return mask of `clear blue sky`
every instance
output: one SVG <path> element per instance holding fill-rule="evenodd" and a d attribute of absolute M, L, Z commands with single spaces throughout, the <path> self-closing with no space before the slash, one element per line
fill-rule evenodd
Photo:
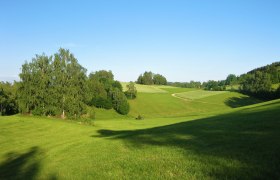
<path fill-rule="evenodd" d="M 64 1 L 60 0 L 46 1 L 8 1 L 0 1 L 0 81 L 17 79 L 21 66 L 25 60 L 30 61 L 35 54 L 40 54 L 44 52 L 49 55 L 53 54 L 61 47 L 70 49 L 79 61 L 89 72 L 104 69 L 113 71 L 115 78 L 121 81 L 135 80 L 139 74 L 147 70 L 162 74 L 167 77 L 169 81 L 181 81 L 198 80 L 203 81 L 211 79 L 216 80 L 224 79 L 230 72 L 239 75 L 254 68 L 280 60 L 280 0 L 261 0 L 181 0 L 141 0 L 135 1 L 129 0 L 125 1 L 121 0 Z"/>

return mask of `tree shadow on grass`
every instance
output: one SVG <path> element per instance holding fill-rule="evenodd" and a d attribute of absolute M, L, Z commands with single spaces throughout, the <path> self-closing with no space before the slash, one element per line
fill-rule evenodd
<path fill-rule="evenodd" d="M 33 147 L 27 152 L 22 154 L 14 153 L 16 152 L 11 152 L 6 154 L 6 160 L 0 164 L 0 179 L 34 179 L 38 172 L 39 168 L 39 162 L 31 160 L 36 156 L 37 152 L 38 154 L 39 148 L 37 147 Z"/>
<path fill-rule="evenodd" d="M 30 148 L 27 152 L 23 153 L 10 152 L 6 154 L 5 159 L 4 161 L 0 163 L 0 179 L 6 179 L 4 180 L 13 179 L 36 179 L 37 176 L 40 169 L 40 162 L 37 157 L 37 156 L 43 152 L 39 148 L 35 146 L 35 147 Z M 53 173 L 48 179 L 56 179 L 56 177 Z"/>
<path fill-rule="evenodd" d="M 262 102 L 263 101 L 250 97 L 230 97 L 232 98 L 228 98 L 224 103 L 228 106 L 232 108 L 236 108 L 255 104 Z"/>
<path fill-rule="evenodd" d="M 130 148 L 144 148 L 148 146 L 157 146 L 163 148 L 178 148 L 186 151 L 186 160 L 192 154 L 197 157 L 195 161 L 200 161 L 199 163 L 206 165 L 210 169 L 196 169 L 212 178 L 225 179 L 279 179 L 280 175 L 280 114 L 279 112 L 280 106 L 279 102 L 268 108 L 263 107 L 247 110 L 243 110 L 236 112 L 219 116 L 190 121 L 164 126 L 147 129 L 137 130 L 131 130 L 117 131 L 104 129 L 99 131 L 99 137 L 113 139 L 122 139 Z M 233 162 L 239 162 L 241 165 L 237 167 L 229 166 Z M 226 163 L 221 163 L 220 159 L 225 160 Z"/>

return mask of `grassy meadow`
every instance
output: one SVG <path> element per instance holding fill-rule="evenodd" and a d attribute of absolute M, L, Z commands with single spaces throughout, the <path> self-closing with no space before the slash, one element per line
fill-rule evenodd
<path fill-rule="evenodd" d="M 54 118 L 16 115 L 12 116 L 0 116 L 0 179 L 278 179 L 280 175 L 279 171 L 280 167 L 280 100 L 264 102 L 235 92 L 226 92 L 216 93 L 193 89 L 189 89 L 160 86 L 151 86 L 137 85 L 138 97 L 134 100 L 130 100 L 131 110 L 127 116 L 119 115 L 112 110 L 97 109 L 93 125 L 85 125 L 76 121 L 64 120 Z M 134 120 L 137 115 L 143 116 L 145 120 Z"/>

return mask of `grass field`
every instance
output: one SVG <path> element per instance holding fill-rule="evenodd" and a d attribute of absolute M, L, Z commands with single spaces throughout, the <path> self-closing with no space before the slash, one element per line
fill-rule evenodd
<path fill-rule="evenodd" d="M 0 117 L 0 179 L 278 179 L 280 175 L 280 130 L 280 100 L 261 102 L 253 98 L 233 92 L 197 96 L 198 98 L 184 99 L 173 97 L 172 94 L 183 92 L 183 88 L 169 88 L 164 88 L 165 93 L 139 93 L 137 100 L 131 100 L 131 113 L 127 116 L 121 116 L 112 111 L 97 109 L 97 118 L 92 126 L 81 124 L 75 121 L 17 115 L 13 116 Z M 145 120 L 135 120 L 134 116 L 140 113 L 146 116 Z M 185 89 L 188 93 L 192 93 L 194 89 Z"/>
<path fill-rule="evenodd" d="M 168 92 L 163 89 L 167 88 L 175 88 L 171 86 L 164 87 L 166 86 L 154 85 L 145 85 L 135 84 L 135 86 L 138 92 L 151 93 L 164 93 Z M 123 82 L 121 83 L 125 91 L 127 88 L 126 86 L 128 83 Z"/>
<path fill-rule="evenodd" d="M 146 118 L 173 117 L 181 117 L 200 114 L 210 113 L 214 113 L 218 111 L 225 110 L 230 110 L 234 108 L 258 103 L 262 102 L 254 98 L 235 92 L 221 91 L 223 92 L 207 91 L 194 89 L 182 88 L 165 88 L 166 93 L 138 93 L 138 98 L 134 100 L 130 100 L 131 110 L 129 116 L 133 117 L 137 117 L 139 115 L 143 116 Z"/>
<path fill-rule="evenodd" d="M 188 99 L 192 100 L 201 99 L 207 97 L 216 95 L 220 94 L 227 93 L 227 91 L 209 91 L 199 90 L 196 90 L 192 91 L 179 93 L 175 93 L 174 96 L 179 97 L 184 99 Z"/>

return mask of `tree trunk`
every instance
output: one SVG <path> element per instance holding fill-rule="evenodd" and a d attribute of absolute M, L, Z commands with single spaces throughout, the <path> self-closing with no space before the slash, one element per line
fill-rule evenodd
<path fill-rule="evenodd" d="M 65 112 L 63 108 L 62 117 L 61 115 L 62 119 L 65 119 Z"/>

